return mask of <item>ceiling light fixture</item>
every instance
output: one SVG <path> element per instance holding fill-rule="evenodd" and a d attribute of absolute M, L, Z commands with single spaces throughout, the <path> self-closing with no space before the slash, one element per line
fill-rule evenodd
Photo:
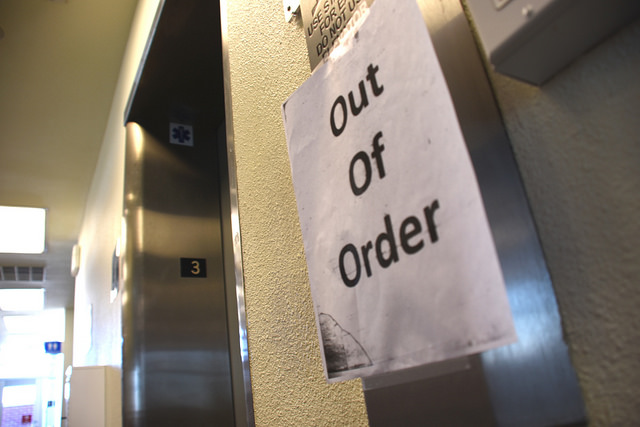
<path fill-rule="evenodd" d="M 0 310 L 5 311 L 21 312 L 36 311 L 41 311 L 44 307 L 44 289 L 0 289 Z"/>
<path fill-rule="evenodd" d="M 46 210 L 42 208 L 20 207 L 0 206 L 0 253 L 14 253 L 37 254 L 43 253 L 45 249 L 45 232 Z"/>

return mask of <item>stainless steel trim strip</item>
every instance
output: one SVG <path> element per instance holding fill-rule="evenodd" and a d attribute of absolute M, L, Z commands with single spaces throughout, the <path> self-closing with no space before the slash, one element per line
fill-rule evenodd
<path fill-rule="evenodd" d="M 245 299 L 241 235 L 238 204 L 237 179 L 233 119 L 228 42 L 228 25 L 227 16 L 228 4 L 227 0 L 220 0 L 222 48 L 222 56 L 224 91 L 226 135 L 226 149 L 228 173 L 229 204 L 233 250 L 234 278 L 238 328 L 238 336 L 240 345 L 241 357 L 242 381 L 244 385 L 244 393 L 245 415 L 248 426 L 255 426 L 253 402 L 247 334 L 247 325 Z"/>

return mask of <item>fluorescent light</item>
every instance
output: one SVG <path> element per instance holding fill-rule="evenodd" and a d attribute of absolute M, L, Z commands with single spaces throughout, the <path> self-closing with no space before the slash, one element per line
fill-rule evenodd
<path fill-rule="evenodd" d="M 44 307 L 44 289 L 0 289 L 0 310 L 5 311 L 41 311 Z"/>
<path fill-rule="evenodd" d="M 34 334 L 38 332 L 41 325 L 40 320 L 38 316 L 28 315 L 18 315 L 16 316 L 12 315 L 10 316 L 6 315 L 1 319 L 3 319 L 6 329 L 9 334 Z"/>
<path fill-rule="evenodd" d="M 45 230 L 46 210 L 41 208 L 14 207 L 4 206 L 0 206 L 0 253 L 19 253 L 36 254 L 43 253 L 45 248 Z"/>

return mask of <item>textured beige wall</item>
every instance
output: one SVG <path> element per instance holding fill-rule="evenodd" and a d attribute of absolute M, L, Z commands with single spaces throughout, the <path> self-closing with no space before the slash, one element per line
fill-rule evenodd
<path fill-rule="evenodd" d="M 496 74 L 491 74 L 496 93 L 521 171 L 557 295 L 563 320 L 565 334 L 581 386 L 592 426 L 637 426 L 640 419 L 640 234 L 640 83 L 640 21 L 637 21 L 594 49 L 540 89 Z"/>
<path fill-rule="evenodd" d="M 282 0 L 263 1 L 228 1 L 228 38 L 237 168 L 239 207 L 243 249 L 250 359 L 254 398 L 255 417 L 257 426 L 301 426 L 368 425 L 360 381 L 328 385 L 323 378 L 320 352 L 292 183 L 280 106 L 286 99 L 310 75 L 303 29 L 294 23 L 289 24 L 284 21 Z"/>

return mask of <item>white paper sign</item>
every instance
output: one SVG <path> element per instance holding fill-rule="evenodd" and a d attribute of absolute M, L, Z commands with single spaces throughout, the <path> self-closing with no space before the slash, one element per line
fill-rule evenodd
<path fill-rule="evenodd" d="M 294 185 L 327 380 L 333 381 L 393 371 L 475 353 L 515 341 L 515 334 L 501 272 L 475 177 L 448 90 L 419 9 L 413 0 L 376 0 L 362 22 L 282 107 Z"/>

